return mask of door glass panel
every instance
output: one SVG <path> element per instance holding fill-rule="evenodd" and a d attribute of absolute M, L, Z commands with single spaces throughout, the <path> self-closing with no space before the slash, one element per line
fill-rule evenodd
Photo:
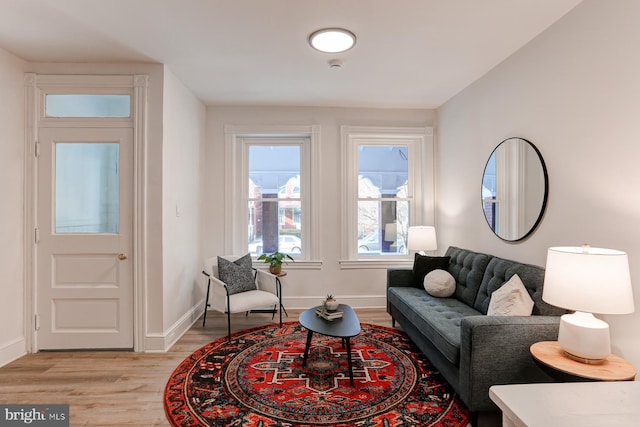
<path fill-rule="evenodd" d="M 130 95 L 79 94 L 47 94 L 45 102 L 45 111 L 47 117 L 70 117 L 79 118 L 88 117 L 109 118 L 130 117 L 131 107 L 131 99 Z"/>
<path fill-rule="evenodd" d="M 55 143 L 55 233 L 119 233 L 119 143 L 80 143 Z"/>

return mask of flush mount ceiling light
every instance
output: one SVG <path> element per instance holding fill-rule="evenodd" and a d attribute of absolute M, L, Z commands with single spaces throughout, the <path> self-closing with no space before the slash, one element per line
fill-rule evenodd
<path fill-rule="evenodd" d="M 309 37 L 309 44 L 316 50 L 327 53 L 340 53 L 349 50 L 355 45 L 356 37 L 353 33 L 347 30 L 339 28 L 325 28 L 313 32 Z"/>

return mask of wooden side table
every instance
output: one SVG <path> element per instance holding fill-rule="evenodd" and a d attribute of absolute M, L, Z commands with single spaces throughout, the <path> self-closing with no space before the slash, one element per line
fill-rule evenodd
<path fill-rule="evenodd" d="M 538 364 L 553 377 L 561 381 L 630 381 L 635 379 L 636 371 L 634 367 L 628 362 L 622 358 L 613 354 L 608 356 L 603 363 L 597 364 L 586 364 L 571 359 L 565 356 L 562 349 L 557 341 L 543 341 L 532 344 L 530 348 L 531 355 Z"/>

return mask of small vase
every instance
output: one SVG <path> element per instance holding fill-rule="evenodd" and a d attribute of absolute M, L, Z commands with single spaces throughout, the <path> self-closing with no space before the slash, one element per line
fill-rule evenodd
<path fill-rule="evenodd" d="M 330 300 L 332 301 L 326 301 L 326 307 L 329 311 L 333 311 L 337 310 L 338 306 L 339 306 L 339 302 L 335 300 Z"/>
<path fill-rule="evenodd" d="M 269 270 L 271 274 L 278 275 L 281 273 L 282 267 L 281 265 L 277 267 L 271 266 L 270 265 Z"/>

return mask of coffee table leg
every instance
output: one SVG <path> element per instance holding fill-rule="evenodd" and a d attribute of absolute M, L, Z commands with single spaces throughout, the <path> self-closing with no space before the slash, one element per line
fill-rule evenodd
<path fill-rule="evenodd" d="M 346 344 L 348 363 L 350 382 L 350 386 L 354 386 L 353 374 L 352 361 L 351 352 L 350 337 L 346 338 Z"/>
<path fill-rule="evenodd" d="M 309 329 L 308 331 L 306 343 L 304 353 L 302 366 L 306 366 L 306 362 L 308 357 L 308 355 L 310 348 L 311 341 L 313 333 L 313 331 Z"/>

